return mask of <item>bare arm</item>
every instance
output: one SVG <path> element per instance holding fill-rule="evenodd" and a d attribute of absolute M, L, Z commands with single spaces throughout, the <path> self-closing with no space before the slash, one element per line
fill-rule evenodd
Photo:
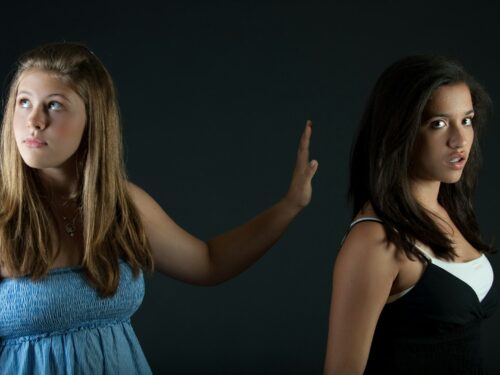
<path fill-rule="evenodd" d="M 300 140 L 296 164 L 288 192 L 281 200 L 249 221 L 234 229 L 205 242 L 194 237 L 178 226 L 148 194 L 133 184 L 129 184 L 129 190 L 133 200 L 140 213 L 147 236 L 151 246 L 157 270 L 185 282 L 204 285 L 211 285 L 219 283 L 239 274 L 265 253 L 280 237 L 294 218 L 310 201 L 312 192 L 311 181 L 317 169 L 318 162 L 309 160 L 309 145 L 312 128 L 309 121 Z"/>
<path fill-rule="evenodd" d="M 342 247 L 336 260 L 333 277 L 333 284 L 327 348 L 325 364 L 325 374 L 340 375 L 348 375 L 363 374 L 367 361 L 377 321 L 390 293 L 392 285 L 398 274 L 398 266 L 394 245 L 387 245 L 383 228 L 379 223 L 367 222 L 358 224 L 351 230 Z"/>

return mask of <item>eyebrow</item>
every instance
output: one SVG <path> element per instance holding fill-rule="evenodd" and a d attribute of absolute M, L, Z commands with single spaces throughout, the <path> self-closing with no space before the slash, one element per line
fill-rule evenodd
<path fill-rule="evenodd" d="M 70 103 L 71 103 L 71 100 L 65 95 L 61 93 L 54 93 L 47 96 L 47 98 L 49 98 L 57 96 L 61 97 Z M 28 91 L 22 90 L 17 93 L 17 97 L 18 96 L 22 94 L 31 96 L 33 94 Z"/>
<path fill-rule="evenodd" d="M 440 117 L 447 117 L 447 118 L 451 117 L 451 115 L 446 113 L 431 113 L 427 116 L 426 116 L 427 118 Z M 464 113 L 464 116 L 470 115 L 474 113 L 474 110 L 472 109 Z"/>

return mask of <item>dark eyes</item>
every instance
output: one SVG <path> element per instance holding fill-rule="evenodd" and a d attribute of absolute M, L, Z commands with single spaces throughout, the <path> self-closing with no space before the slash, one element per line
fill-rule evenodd
<path fill-rule="evenodd" d="M 463 125 L 472 125 L 472 118 L 470 117 L 466 118 L 463 121 Z"/>
<path fill-rule="evenodd" d="M 440 129 L 445 127 L 448 125 L 447 121 L 442 119 L 439 119 L 431 122 L 431 127 L 435 129 Z M 467 117 L 462 120 L 462 125 L 466 126 L 470 126 L 473 124 L 472 119 L 472 117 Z"/>
<path fill-rule="evenodd" d="M 431 123 L 431 127 L 435 129 L 438 129 L 443 128 L 448 124 L 443 120 L 436 120 Z"/>

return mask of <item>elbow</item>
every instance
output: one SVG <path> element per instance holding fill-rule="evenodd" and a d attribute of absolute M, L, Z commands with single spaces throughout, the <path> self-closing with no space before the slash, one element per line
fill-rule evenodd
<path fill-rule="evenodd" d="M 219 285 L 225 282 L 227 280 L 223 279 L 214 277 L 208 277 L 210 278 L 206 278 L 196 285 L 207 287 L 214 287 Z"/>
<path fill-rule="evenodd" d="M 225 282 L 231 278 L 225 275 L 221 275 L 216 272 L 207 272 L 206 274 L 191 281 L 190 283 L 194 285 L 206 287 L 214 287 L 219 285 Z"/>
<path fill-rule="evenodd" d="M 236 276 L 238 276 L 236 274 L 228 273 L 214 273 L 205 280 L 204 286 L 208 286 L 211 287 L 220 285 L 232 279 Z"/>

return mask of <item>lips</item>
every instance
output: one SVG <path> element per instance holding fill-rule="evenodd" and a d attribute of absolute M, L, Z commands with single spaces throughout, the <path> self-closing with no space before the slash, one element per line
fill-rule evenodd
<path fill-rule="evenodd" d="M 29 137 L 22 141 L 27 147 L 32 148 L 40 148 L 46 146 L 47 144 L 46 142 L 38 138 L 34 137 Z"/>
<path fill-rule="evenodd" d="M 452 163 L 456 163 L 462 161 L 464 161 L 466 158 L 464 153 L 454 153 L 456 154 L 452 154 L 448 160 L 448 161 Z"/>
<path fill-rule="evenodd" d="M 456 163 L 465 159 L 461 157 L 457 157 L 455 158 L 454 158 L 450 160 L 449 161 L 449 162 L 454 163 Z"/>
<path fill-rule="evenodd" d="M 450 155 L 450 156 L 447 161 L 450 166 L 454 169 L 461 169 L 465 166 L 467 158 L 466 157 L 465 153 L 457 153 Z"/>

